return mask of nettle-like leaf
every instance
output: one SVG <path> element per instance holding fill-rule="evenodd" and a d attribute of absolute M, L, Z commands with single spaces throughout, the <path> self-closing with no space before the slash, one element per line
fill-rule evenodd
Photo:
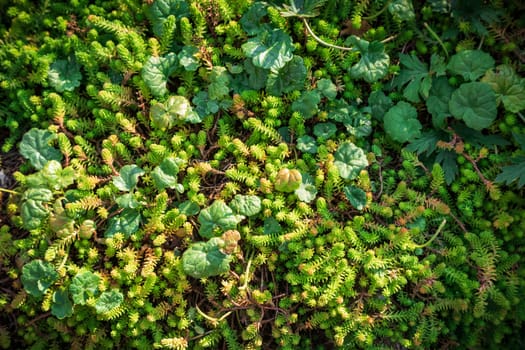
<path fill-rule="evenodd" d="M 152 25 L 154 34 L 159 37 L 163 35 L 163 24 L 171 14 L 177 18 L 186 17 L 190 16 L 189 15 L 189 6 L 186 0 L 156 0 L 146 9 L 146 14 Z"/>
<path fill-rule="evenodd" d="M 116 233 L 121 233 L 125 236 L 128 237 L 137 231 L 140 225 L 141 219 L 141 215 L 139 210 L 135 209 L 123 209 L 121 213 L 109 219 L 108 226 L 105 232 L 104 236 L 107 238 L 113 237 Z"/>
<path fill-rule="evenodd" d="M 102 314 L 110 311 L 120 306 L 124 300 L 124 297 L 122 293 L 116 290 L 109 290 L 111 291 L 106 291 L 101 294 L 98 298 L 95 303 L 95 309 L 98 314 Z"/>
<path fill-rule="evenodd" d="M 75 57 L 70 57 L 66 60 L 58 60 L 51 64 L 48 73 L 48 79 L 50 84 L 56 91 L 60 92 L 69 91 L 73 91 L 76 87 L 80 86 L 80 82 L 82 78 L 82 75 L 80 69 L 80 65 L 76 61 Z"/>
<path fill-rule="evenodd" d="M 59 290 L 54 292 L 52 297 L 51 314 L 55 316 L 59 319 L 64 319 L 64 318 L 72 316 L 73 312 L 73 305 L 69 297 L 67 290 Z"/>
<path fill-rule="evenodd" d="M 163 160 L 160 165 L 156 166 L 152 172 L 151 176 L 157 188 L 160 190 L 167 188 L 176 189 L 180 193 L 184 192 L 184 187 L 178 181 L 178 176 L 179 168 L 184 162 L 181 158 L 169 157 Z"/>
<path fill-rule="evenodd" d="M 307 75 L 307 71 L 302 57 L 295 55 L 283 68 L 276 72 L 271 72 L 268 76 L 266 84 L 266 89 L 268 93 L 277 96 L 281 96 L 282 94 L 290 92 L 294 90 L 303 90 L 305 81 Z"/>
<path fill-rule="evenodd" d="M 230 88 L 230 75 L 225 67 L 218 66 L 214 66 L 211 70 L 209 75 L 209 79 L 210 83 L 208 86 L 208 94 L 210 99 L 215 100 L 219 100 L 224 97 L 228 95 Z"/>
<path fill-rule="evenodd" d="M 360 211 L 363 210 L 367 202 L 366 192 L 359 188 L 354 186 L 344 186 L 343 190 L 348 200 L 349 200 L 353 207 Z"/>
<path fill-rule="evenodd" d="M 301 114 L 305 119 L 309 119 L 316 115 L 319 111 L 318 106 L 321 100 L 321 97 L 318 91 L 313 90 L 311 91 L 307 91 L 302 94 L 299 98 L 292 103 L 292 110 Z"/>
<path fill-rule="evenodd" d="M 387 134 L 394 140 L 402 143 L 416 139 L 421 135 L 421 130 L 422 126 L 417 117 L 417 109 L 405 101 L 400 101 L 387 112 L 384 117 L 384 127 Z"/>
<path fill-rule="evenodd" d="M 400 54 L 400 62 L 403 67 L 399 74 L 394 80 L 394 87 L 401 87 L 407 84 L 403 92 L 403 94 L 407 100 L 416 103 L 420 102 L 420 96 L 427 100 L 432 84 L 432 80 L 434 76 L 440 76 L 445 74 L 445 66 L 443 58 L 440 55 L 432 54 L 430 69 L 427 64 L 420 61 L 418 57 L 412 55 Z"/>
<path fill-rule="evenodd" d="M 261 32 L 255 37 L 250 39 L 242 45 L 242 49 L 248 58 L 252 58 L 252 62 L 255 66 L 270 70 L 275 72 L 284 67 L 286 63 L 292 60 L 294 47 L 291 37 L 281 29 L 272 29 L 274 30 Z"/>
<path fill-rule="evenodd" d="M 88 298 L 97 296 L 99 291 L 98 288 L 98 284 L 100 280 L 100 277 L 90 271 L 87 271 L 76 274 L 72 279 L 69 288 L 74 303 L 80 305 L 85 305 Z"/>
<path fill-rule="evenodd" d="M 215 200 L 210 206 L 202 210 L 198 216 L 198 220 L 200 224 L 199 233 L 203 238 L 210 238 L 217 235 L 218 231 L 225 231 L 231 229 L 235 229 L 238 223 L 244 219 L 244 215 L 236 215 L 230 207 L 220 200 Z"/>
<path fill-rule="evenodd" d="M 472 82 L 463 84 L 456 90 L 452 93 L 449 105 L 450 113 L 456 118 L 464 121 L 467 126 L 476 130 L 480 130 L 490 126 L 497 116 L 497 105 L 496 96 L 490 85 L 480 82 Z"/>
<path fill-rule="evenodd" d="M 445 118 L 451 116 L 449 108 L 449 104 L 450 98 L 452 94 L 455 89 L 450 85 L 446 77 L 439 77 L 433 81 L 431 90 L 430 91 L 428 99 L 426 101 L 427 110 L 432 114 L 432 122 L 434 127 L 441 128 L 445 126 Z"/>
<path fill-rule="evenodd" d="M 62 157 L 61 152 L 50 145 L 50 142 L 56 138 L 56 134 L 51 133 L 50 131 L 33 128 L 25 133 L 19 146 L 20 153 L 24 158 L 28 159 L 33 167 L 38 170 L 42 169 L 46 165 L 48 161 L 52 160 L 61 161 Z"/>
<path fill-rule="evenodd" d="M 447 66 L 447 68 L 451 73 L 462 76 L 466 80 L 474 81 L 485 74 L 489 70 L 493 68 L 495 63 L 494 59 L 486 52 L 479 50 L 464 50 L 452 56 Z"/>
<path fill-rule="evenodd" d="M 183 253 L 182 258 L 183 270 L 186 274 L 195 278 L 204 278 L 219 275 L 228 272 L 230 268 L 229 265 L 232 259 L 232 255 L 224 253 L 221 249 L 224 245 L 223 239 L 218 237 L 214 237 L 206 242 L 199 242 L 191 244 L 187 250 Z"/>
<path fill-rule="evenodd" d="M 199 49 L 194 46 L 184 46 L 178 55 L 179 60 L 179 64 L 187 71 L 196 71 L 200 64 L 197 55 L 199 53 Z"/>
<path fill-rule="evenodd" d="M 329 100 L 333 100 L 336 98 L 337 94 L 337 89 L 335 84 L 329 79 L 322 78 L 324 79 L 320 79 L 317 83 L 316 89 L 325 97 Z"/>
<path fill-rule="evenodd" d="M 166 130 L 171 128 L 174 126 L 179 125 L 185 122 L 194 123 L 202 122 L 202 120 L 198 113 L 194 111 L 188 99 L 183 96 L 171 96 L 163 103 L 156 103 L 151 107 L 150 112 L 151 119 L 154 126 L 162 130 Z"/>
<path fill-rule="evenodd" d="M 46 261 L 40 260 L 34 260 L 24 265 L 22 269 L 21 281 L 27 293 L 38 298 L 42 297 L 49 287 L 58 280 L 59 276 L 52 264 Z"/>
<path fill-rule="evenodd" d="M 42 223 L 42 221 L 48 217 L 50 211 L 47 204 L 49 202 L 53 199 L 53 193 L 49 190 L 45 188 L 30 188 L 22 195 L 21 214 L 24 228 L 30 230 L 38 228 Z"/>
<path fill-rule="evenodd" d="M 151 56 L 144 65 L 141 74 L 144 81 L 155 97 L 162 97 L 168 93 L 167 84 L 169 77 L 177 70 L 179 58 L 175 53 L 169 53 L 164 56 Z"/>
<path fill-rule="evenodd" d="M 498 104 L 502 102 L 506 110 L 515 113 L 525 109 L 525 78 L 520 77 L 515 71 L 513 67 L 507 64 L 497 66 L 495 70 L 489 70 L 481 80 L 481 81 L 490 85 L 495 92 Z"/>
<path fill-rule="evenodd" d="M 317 153 L 318 146 L 316 140 L 312 137 L 308 135 L 304 135 L 300 137 L 297 140 L 296 148 L 302 152 L 313 154 Z"/>
<path fill-rule="evenodd" d="M 139 177 L 145 174 L 144 170 L 134 164 L 126 165 L 122 167 L 118 176 L 113 176 L 113 184 L 121 191 L 127 192 L 132 190 L 137 185 Z"/>
<path fill-rule="evenodd" d="M 368 166 L 368 161 L 366 156 L 363 150 L 357 146 L 350 142 L 342 143 L 334 154 L 334 164 L 338 170 L 339 174 L 343 179 L 347 180 L 351 180 L 356 178 L 361 170 Z"/>
<path fill-rule="evenodd" d="M 361 57 L 359 62 L 350 69 L 350 74 L 357 79 L 364 79 L 367 83 L 372 83 L 377 81 L 384 77 L 388 72 L 388 68 L 390 63 L 390 58 L 384 49 L 384 45 L 377 41 L 370 42 L 352 35 L 348 40 L 349 43 L 354 46 L 356 50 L 360 52 Z"/>
<path fill-rule="evenodd" d="M 294 192 L 298 199 L 301 201 L 308 203 L 312 202 L 315 198 L 318 192 L 313 178 L 312 176 L 306 173 L 301 173 L 302 180 L 300 186 Z"/>
<path fill-rule="evenodd" d="M 522 188 L 525 184 L 525 157 L 521 157 L 517 157 L 513 161 L 514 164 L 510 165 L 503 166 L 501 173 L 496 176 L 495 182 L 502 183 L 509 185 L 517 181 L 517 187 Z"/>
<path fill-rule="evenodd" d="M 231 202 L 229 206 L 233 209 L 233 211 L 237 213 L 248 217 L 253 216 L 259 213 L 262 208 L 261 204 L 261 200 L 258 196 L 252 195 L 241 195 L 237 194 Z"/>

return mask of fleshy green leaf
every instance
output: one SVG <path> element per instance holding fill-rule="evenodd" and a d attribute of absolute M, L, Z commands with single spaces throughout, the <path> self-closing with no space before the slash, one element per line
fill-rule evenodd
<path fill-rule="evenodd" d="M 349 40 L 352 45 L 354 45 L 361 55 L 360 61 L 350 69 L 350 73 L 354 78 L 363 79 L 368 83 L 372 83 L 377 81 L 384 77 L 388 72 L 388 68 L 390 63 L 390 59 L 387 53 L 385 53 L 383 44 L 377 41 L 369 42 L 352 35 Z"/>
<path fill-rule="evenodd" d="M 115 202 L 119 205 L 119 207 L 124 209 L 126 208 L 130 209 L 134 209 L 138 208 L 142 205 L 141 204 L 135 197 L 133 193 L 126 193 L 122 195 L 115 198 Z"/>
<path fill-rule="evenodd" d="M 301 183 L 298 188 L 294 192 L 298 199 L 301 201 L 308 203 L 312 202 L 315 198 L 318 192 L 316 187 L 314 183 L 314 179 L 309 174 L 305 173 L 301 173 L 301 177 L 302 179 Z"/>
<path fill-rule="evenodd" d="M 161 190 L 165 188 L 171 188 L 171 189 L 179 187 L 178 178 L 179 167 L 183 162 L 183 160 L 178 158 L 172 157 L 167 157 L 162 161 L 160 165 L 155 167 L 151 174 L 151 176 L 154 181 L 157 188 Z"/>
<path fill-rule="evenodd" d="M 80 82 L 82 78 L 82 75 L 80 69 L 80 65 L 76 61 L 74 57 L 71 57 L 66 60 L 58 60 L 51 64 L 50 68 L 48 72 L 48 77 L 50 85 L 58 92 L 69 91 L 73 91 L 76 87 L 80 86 Z"/>
<path fill-rule="evenodd" d="M 42 297 L 49 287 L 58 280 L 59 276 L 51 263 L 41 260 L 34 260 L 24 265 L 22 271 L 21 280 L 25 290 L 30 294 L 38 298 Z"/>
<path fill-rule="evenodd" d="M 481 81 L 490 85 L 495 92 L 498 104 L 502 102 L 506 110 L 515 113 L 525 109 L 525 79 L 516 74 L 512 66 L 505 64 L 496 67 L 496 70 L 489 70 L 481 80 Z"/>
<path fill-rule="evenodd" d="M 445 118 L 451 116 L 449 109 L 449 104 L 450 98 L 454 89 L 448 82 L 448 79 L 445 77 L 439 77 L 433 81 L 432 87 L 428 98 L 426 101 L 427 110 L 432 114 L 432 122 L 435 127 L 440 128 L 444 127 L 445 123 Z"/>
<path fill-rule="evenodd" d="M 101 294 L 95 303 L 95 309 L 98 314 L 102 314 L 112 310 L 121 305 L 124 299 L 124 297 L 122 293 L 116 290 L 112 290 L 110 291 L 106 291 Z"/>
<path fill-rule="evenodd" d="M 203 238 L 210 238 L 216 235 L 217 230 L 223 231 L 236 228 L 237 224 L 245 218 L 241 215 L 235 215 L 230 207 L 220 200 L 215 200 L 212 205 L 202 210 L 198 216 L 198 220 L 200 224 L 199 233 Z"/>
<path fill-rule="evenodd" d="M 134 164 L 126 165 L 122 167 L 118 176 L 113 176 L 113 184 L 120 190 L 125 192 L 130 191 L 136 186 L 138 182 L 138 178 L 145 173 L 141 168 Z"/>
<path fill-rule="evenodd" d="M 485 74 L 489 70 L 493 68 L 495 61 L 489 54 L 480 50 L 464 50 L 452 56 L 448 64 L 447 69 L 454 74 L 461 75 L 466 80 L 474 81 Z"/>
<path fill-rule="evenodd" d="M 161 97 L 168 93 L 167 85 L 168 79 L 176 70 L 178 67 L 178 63 L 179 59 L 175 53 L 169 53 L 165 56 L 151 56 L 144 65 L 142 71 L 142 77 L 154 96 Z"/>
<path fill-rule="evenodd" d="M 417 117 L 417 110 L 407 102 L 401 101 L 390 109 L 384 116 L 384 127 L 387 134 L 394 140 L 402 143 L 416 139 L 421 135 L 421 130 L 422 126 Z"/>
<path fill-rule="evenodd" d="M 311 91 L 307 91 L 302 94 L 301 97 L 292 103 L 292 110 L 299 113 L 306 119 L 310 119 L 319 112 L 318 105 L 320 103 L 321 99 L 320 95 L 318 91 L 313 90 Z"/>
<path fill-rule="evenodd" d="M 182 258 L 183 269 L 186 274 L 195 278 L 204 278 L 219 275 L 228 272 L 230 267 L 229 264 L 233 257 L 229 254 L 224 254 L 220 248 L 224 245 L 224 241 L 218 237 L 214 237 L 206 242 L 199 242 L 191 244 L 187 250 L 183 253 Z"/>
<path fill-rule="evenodd" d="M 334 164 L 338 170 L 339 174 L 343 179 L 350 180 L 355 179 L 358 175 L 361 170 L 368 166 L 368 161 L 366 156 L 363 150 L 350 142 L 347 142 L 340 145 L 338 149 L 334 155 Z"/>
<path fill-rule="evenodd" d="M 98 284 L 100 280 L 100 277 L 90 271 L 87 271 L 76 274 L 72 279 L 69 287 L 69 291 L 72 297 L 74 304 L 85 305 L 88 298 L 96 296 L 99 292 L 98 288 Z"/>
<path fill-rule="evenodd" d="M 186 71 L 196 71 L 199 66 L 199 61 L 197 57 L 199 50 L 197 47 L 191 46 L 184 46 L 178 55 L 180 65 L 183 66 Z"/>
<path fill-rule="evenodd" d="M 21 211 L 21 215 L 24 227 L 29 230 L 38 228 L 41 225 L 42 221 L 48 217 L 50 211 L 47 205 L 47 202 L 51 201 L 53 197 L 53 193 L 49 190 L 44 188 L 31 188 L 24 192 L 22 198 Z"/>
<path fill-rule="evenodd" d="M 20 154 L 30 161 L 32 166 L 39 171 L 45 166 L 48 161 L 52 160 L 61 161 L 62 155 L 59 151 L 48 144 L 56 138 L 56 134 L 51 133 L 50 131 L 33 128 L 25 133 L 19 146 Z"/>
<path fill-rule="evenodd" d="M 141 219 L 141 215 L 139 210 L 133 209 L 124 209 L 121 213 L 109 219 L 108 226 L 104 236 L 107 238 L 112 237 L 117 233 L 121 233 L 128 237 L 137 231 L 139 227 Z"/>
<path fill-rule="evenodd" d="M 189 17 L 189 7 L 187 1 L 183 0 L 155 0 L 147 9 L 146 14 L 152 25 L 154 34 L 158 37 L 162 36 L 163 32 L 163 24 L 171 14 L 172 15 L 179 19 L 182 17 Z"/>
<path fill-rule="evenodd" d="M 317 83 L 317 87 L 316 87 L 319 92 L 329 100 L 333 100 L 335 99 L 337 95 L 337 91 L 336 86 L 331 80 L 323 78 L 324 79 L 320 79 Z"/>
<path fill-rule="evenodd" d="M 353 207 L 360 211 L 364 209 L 365 206 L 367 201 L 366 194 L 363 190 L 357 187 L 353 186 L 344 186 L 343 190 L 348 200 L 349 200 Z"/>
<path fill-rule="evenodd" d="M 51 306 L 51 314 L 55 316 L 59 319 L 64 319 L 64 318 L 72 316 L 73 312 L 73 305 L 69 297 L 67 290 L 59 290 L 55 292 L 54 291 L 52 299 L 53 302 Z"/>
<path fill-rule="evenodd" d="M 318 148 L 316 140 L 312 137 L 308 135 L 303 135 L 297 139 L 297 146 L 296 144 L 297 149 L 303 152 L 314 154 L 317 152 L 317 148 Z"/>
<path fill-rule="evenodd" d="M 230 87 L 230 75 L 225 67 L 218 66 L 214 66 L 211 70 L 209 77 L 210 82 L 208 86 L 208 94 L 210 99 L 215 100 L 219 100 L 224 97 L 228 95 Z"/>
<path fill-rule="evenodd" d="M 258 196 L 252 195 L 240 195 L 238 193 L 230 203 L 230 207 L 237 213 L 248 217 L 253 216 L 257 214 L 261 211 L 261 200 Z"/>
<path fill-rule="evenodd" d="M 277 72 L 271 72 L 268 76 L 266 87 L 268 93 L 278 96 L 296 90 L 302 90 L 304 86 L 305 80 L 307 73 L 302 57 L 294 55 L 291 61 L 287 62 L 285 66 Z"/>
<path fill-rule="evenodd" d="M 452 93 L 449 105 L 450 113 L 456 118 L 464 121 L 467 126 L 476 130 L 480 130 L 490 126 L 497 116 L 497 107 L 496 96 L 490 85 L 480 82 L 463 83 L 456 91 Z"/>
<path fill-rule="evenodd" d="M 270 70 L 275 72 L 284 67 L 286 63 L 292 60 L 293 56 L 292 52 L 294 48 L 292 40 L 290 36 L 280 29 L 272 29 L 274 30 L 261 32 L 255 37 L 250 39 L 242 45 L 242 49 L 248 58 L 252 58 L 252 62 L 255 66 Z"/>

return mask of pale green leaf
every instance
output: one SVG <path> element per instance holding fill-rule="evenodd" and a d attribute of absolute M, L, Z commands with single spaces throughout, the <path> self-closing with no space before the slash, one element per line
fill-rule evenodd
<path fill-rule="evenodd" d="M 73 91 L 76 87 L 80 86 L 80 82 L 82 78 L 82 75 L 80 69 L 80 65 L 76 61 L 74 56 L 64 60 L 58 60 L 51 64 L 48 73 L 48 77 L 50 85 L 58 92 L 69 91 Z"/>
<path fill-rule="evenodd" d="M 335 84 L 329 79 L 327 79 L 323 78 L 318 81 L 316 87 L 319 92 L 329 100 L 333 100 L 336 98 L 337 94 L 337 89 Z"/>
<path fill-rule="evenodd" d="M 411 0 L 394 0 L 389 3 L 388 8 L 389 11 L 395 20 L 400 22 L 403 21 L 410 22 L 415 20 L 415 14 L 412 2 Z"/>
<path fill-rule="evenodd" d="M 141 73 L 142 77 L 154 96 L 161 97 L 168 93 L 167 84 L 169 77 L 177 70 L 179 59 L 175 53 L 169 53 L 165 56 L 151 56 L 144 65 Z"/>
<path fill-rule="evenodd" d="M 38 228 L 42 223 L 42 221 L 48 217 L 50 210 L 48 207 L 47 202 L 51 201 L 53 197 L 53 193 L 49 190 L 44 188 L 31 188 L 23 193 L 21 208 L 20 208 L 22 220 L 24 228 L 29 230 Z"/>
<path fill-rule="evenodd" d="M 48 144 L 56 138 L 56 134 L 51 133 L 50 131 L 33 128 L 25 133 L 19 146 L 20 153 L 24 158 L 28 159 L 33 167 L 38 170 L 42 169 L 48 161 L 52 160 L 61 161 L 62 157 L 61 152 Z"/>
<path fill-rule="evenodd" d="M 206 242 L 199 242 L 191 244 L 187 250 L 182 254 L 182 263 L 183 269 L 186 274 L 195 278 L 204 278 L 219 275 L 229 271 L 229 264 L 233 257 L 229 254 L 225 254 L 221 251 L 221 247 L 224 245 L 224 241 L 218 237 L 214 237 Z"/>
<path fill-rule="evenodd" d="M 120 306 L 124 300 L 124 297 L 122 293 L 116 290 L 109 290 L 111 291 L 106 291 L 101 294 L 98 298 L 95 303 L 95 309 L 98 314 L 102 314 L 112 310 Z"/>
<path fill-rule="evenodd" d="M 255 37 L 250 39 L 242 45 L 242 49 L 248 58 L 252 58 L 252 62 L 255 66 L 270 70 L 275 72 L 284 67 L 286 63 L 292 60 L 293 56 L 292 52 L 294 48 L 292 40 L 290 36 L 280 29 L 272 29 L 274 30 L 261 32 Z"/>
<path fill-rule="evenodd" d="M 108 226 L 106 230 L 104 235 L 106 238 L 113 237 L 115 234 L 120 233 L 127 237 L 134 233 L 138 230 L 140 223 L 141 219 L 141 215 L 139 210 L 133 209 L 124 209 L 121 213 L 109 219 Z"/>
<path fill-rule="evenodd" d="M 340 145 L 334 155 L 334 164 L 338 170 L 339 174 L 343 179 L 350 180 L 355 179 L 358 175 L 361 170 L 368 166 L 368 161 L 366 156 L 363 150 L 349 141 Z"/>
<path fill-rule="evenodd" d="M 194 111 L 188 99 L 183 96 L 171 96 L 163 103 L 156 103 L 151 107 L 150 112 L 151 119 L 154 126 L 162 130 L 166 130 L 178 125 L 185 123 L 183 122 L 196 123 L 202 121 L 202 120 L 198 113 Z"/>
<path fill-rule="evenodd" d="M 248 217 L 253 216 L 259 213 L 262 208 L 261 204 L 261 200 L 258 196 L 252 195 L 241 195 L 237 194 L 231 202 L 229 206 L 238 214 L 243 215 Z"/>
<path fill-rule="evenodd" d="M 211 70 L 209 76 L 208 94 L 210 99 L 215 100 L 219 100 L 224 97 L 228 95 L 230 88 L 230 76 L 226 68 L 221 66 L 214 66 Z"/>
<path fill-rule="evenodd" d="M 99 292 L 98 288 L 98 284 L 100 280 L 99 276 L 90 271 L 86 271 L 77 274 L 72 278 L 71 283 L 69 287 L 69 291 L 72 297 L 74 304 L 85 305 L 87 300 L 91 297 L 95 297 Z"/>
<path fill-rule="evenodd" d="M 452 93 L 449 105 L 450 113 L 456 118 L 464 121 L 467 126 L 473 129 L 480 130 L 490 126 L 497 116 L 497 105 L 496 96 L 490 85 L 480 82 L 463 83 L 456 91 Z"/>
<path fill-rule="evenodd" d="M 165 188 L 176 188 L 178 183 L 178 176 L 179 168 L 183 161 L 182 159 L 173 157 L 167 157 L 162 161 L 160 165 L 155 167 L 151 174 L 157 188 L 161 190 Z"/>
<path fill-rule="evenodd" d="M 266 84 L 267 93 L 277 96 L 281 96 L 282 94 L 290 92 L 294 90 L 303 90 L 307 73 L 302 57 L 294 55 L 292 59 L 281 69 L 277 72 L 271 72 L 268 76 Z"/>
<path fill-rule="evenodd" d="M 231 229 L 235 229 L 238 223 L 244 219 L 244 216 L 234 214 L 232 209 L 220 200 L 215 200 L 212 205 L 202 210 L 198 216 L 198 220 L 200 224 L 199 233 L 203 238 L 210 238 L 216 235 L 217 231 L 225 231 Z"/>
<path fill-rule="evenodd" d="M 525 109 L 525 79 L 519 76 L 515 71 L 513 67 L 507 64 L 497 66 L 495 70 L 489 70 L 481 80 L 481 81 L 490 85 L 495 92 L 498 104 L 502 102 L 506 110 L 515 113 Z"/>
<path fill-rule="evenodd" d="M 73 315 L 73 305 L 69 297 L 67 290 L 59 290 L 53 293 L 51 309 L 51 314 L 55 316 L 59 319 L 63 319 L 69 317 Z"/>
<path fill-rule="evenodd" d="M 199 60 L 197 57 L 199 50 L 196 46 L 184 46 L 178 55 L 180 65 L 183 66 L 186 71 L 196 71 L 199 66 Z"/>
<path fill-rule="evenodd" d="M 125 192 L 130 191 L 137 185 L 139 177 L 145 174 L 144 170 L 134 164 L 130 165 L 126 165 L 122 167 L 118 176 L 113 176 L 113 184 L 121 191 Z"/>
<path fill-rule="evenodd" d="M 297 139 L 297 144 L 296 146 L 299 151 L 313 154 L 317 153 L 317 148 L 318 148 L 316 140 L 312 137 L 308 135 L 303 135 Z"/>
<path fill-rule="evenodd" d="M 360 61 L 350 69 L 350 73 L 354 78 L 363 79 L 368 83 L 372 83 L 377 81 L 384 77 L 388 72 L 388 68 L 390 63 L 390 59 L 388 55 L 384 50 L 384 45 L 377 41 L 369 42 L 363 39 L 361 39 L 355 36 L 351 36 L 349 40 L 352 45 L 354 45 L 361 55 Z"/>
<path fill-rule="evenodd" d="M 315 198 L 318 192 L 313 180 L 312 176 L 306 173 L 301 173 L 302 180 L 300 186 L 294 192 L 297 197 L 300 201 L 308 203 L 312 202 Z"/>

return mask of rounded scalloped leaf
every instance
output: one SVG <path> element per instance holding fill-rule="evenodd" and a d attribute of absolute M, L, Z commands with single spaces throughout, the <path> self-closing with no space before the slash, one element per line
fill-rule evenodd
<path fill-rule="evenodd" d="M 53 302 L 51 308 L 51 314 L 55 316 L 59 319 L 64 319 L 64 318 L 72 316 L 73 312 L 73 305 L 66 290 L 60 290 L 53 293 L 52 300 Z"/>
<path fill-rule="evenodd" d="M 401 101 L 387 112 L 384 117 L 384 128 L 388 135 L 394 140 L 402 143 L 416 139 L 421 135 L 421 130 L 422 126 L 417 117 L 417 110 L 407 102 Z"/>
<path fill-rule="evenodd" d="M 37 297 L 42 297 L 47 290 L 59 277 L 57 272 L 51 263 L 41 260 L 33 260 L 25 265 L 22 269 L 21 281 L 27 293 Z"/>
<path fill-rule="evenodd" d="M 283 168 L 279 171 L 275 180 L 274 186 L 277 191 L 286 192 L 293 192 L 300 187 L 302 180 L 301 174 L 298 170 L 294 169 Z"/>
<path fill-rule="evenodd" d="M 368 161 L 366 156 L 363 150 L 350 142 L 346 142 L 339 146 L 338 150 L 334 153 L 334 164 L 338 170 L 339 174 L 343 179 L 350 180 L 356 178 L 361 170 L 368 166 Z"/>
<path fill-rule="evenodd" d="M 452 115 L 456 118 L 464 121 L 467 126 L 476 130 L 480 130 L 489 127 L 497 117 L 497 103 L 496 96 L 492 88 L 488 84 L 480 82 L 472 82 L 463 84 L 453 93 L 449 102 L 449 108 Z"/>
<path fill-rule="evenodd" d="M 124 301 L 124 297 L 122 293 L 116 290 L 112 290 L 110 291 L 106 291 L 101 294 L 97 300 L 95 304 L 95 309 L 98 314 L 102 314 L 110 311 L 120 306 L 123 301 Z"/>
<path fill-rule="evenodd" d="M 71 283 L 69 287 L 69 291 L 72 297 L 75 304 L 85 305 L 88 298 L 96 296 L 98 293 L 98 284 L 101 278 L 90 271 L 84 271 L 86 272 L 79 273 L 72 278 Z"/>
<path fill-rule="evenodd" d="M 262 206 L 261 205 L 261 200 L 258 196 L 252 195 L 240 195 L 238 193 L 230 203 L 230 207 L 237 213 L 246 216 L 252 216 L 258 214 L 261 210 Z"/>
<path fill-rule="evenodd" d="M 195 278 L 202 278 L 219 275 L 228 271 L 229 269 L 229 264 L 232 258 L 231 255 L 223 253 L 221 249 L 224 244 L 224 240 L 218 237 L 214 237 L 206 242 L 199 242 L 191 244 L 187 250 L 182 254 L 182 261 L 183 269 L 186 274 Z"/>
<path fill-rule="evenodd" d="M 464 50 L 452 56 L 447 66 L 447 69 L 454 74 L 460 75 L 467 80 L 473 81 L 484 75 L 489 70 L 493 68 L 495 61 L 488 53 L 480 50 Z"/>

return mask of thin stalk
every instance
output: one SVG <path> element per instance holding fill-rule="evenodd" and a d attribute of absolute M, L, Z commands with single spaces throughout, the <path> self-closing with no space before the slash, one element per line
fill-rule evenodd
<path fill-rule="evenodd" d="M 425 27 L 430 33 L 438 42 L 445 52 L 447 59 L 449 56 L 448 51 L 444 45 L 444 44 L 440 38 L 425 21 L 424 23 L 423 23 Z"/>
<path fill-rule="evenodd" d="M 390 0 L 386 2 L 386 3 L 382 9 L 376 13 L 370 16 L 364 17 L 360 17 L 363 19 L 368 21 L 374 19 L 379 16 L 385 11 L 386 11 L 391 2 L 391 0 Z"/>
<path fill-rule="evenodd" d="M 12 190 L 0 187 L 0 192 L 3 192 L 17 195 L 21 194 L 19 192 Z"/>
<path fill-rule="evenodd" d="M 419 248 L 423 248 L 427 246 L 437 237 L 444 227 L 446 223 L 446 219 L 442 219 L 444 220 L 442 221 L 434 235 L 425 243 L 420 245 L 417 245 L 414 247 Z"/>

